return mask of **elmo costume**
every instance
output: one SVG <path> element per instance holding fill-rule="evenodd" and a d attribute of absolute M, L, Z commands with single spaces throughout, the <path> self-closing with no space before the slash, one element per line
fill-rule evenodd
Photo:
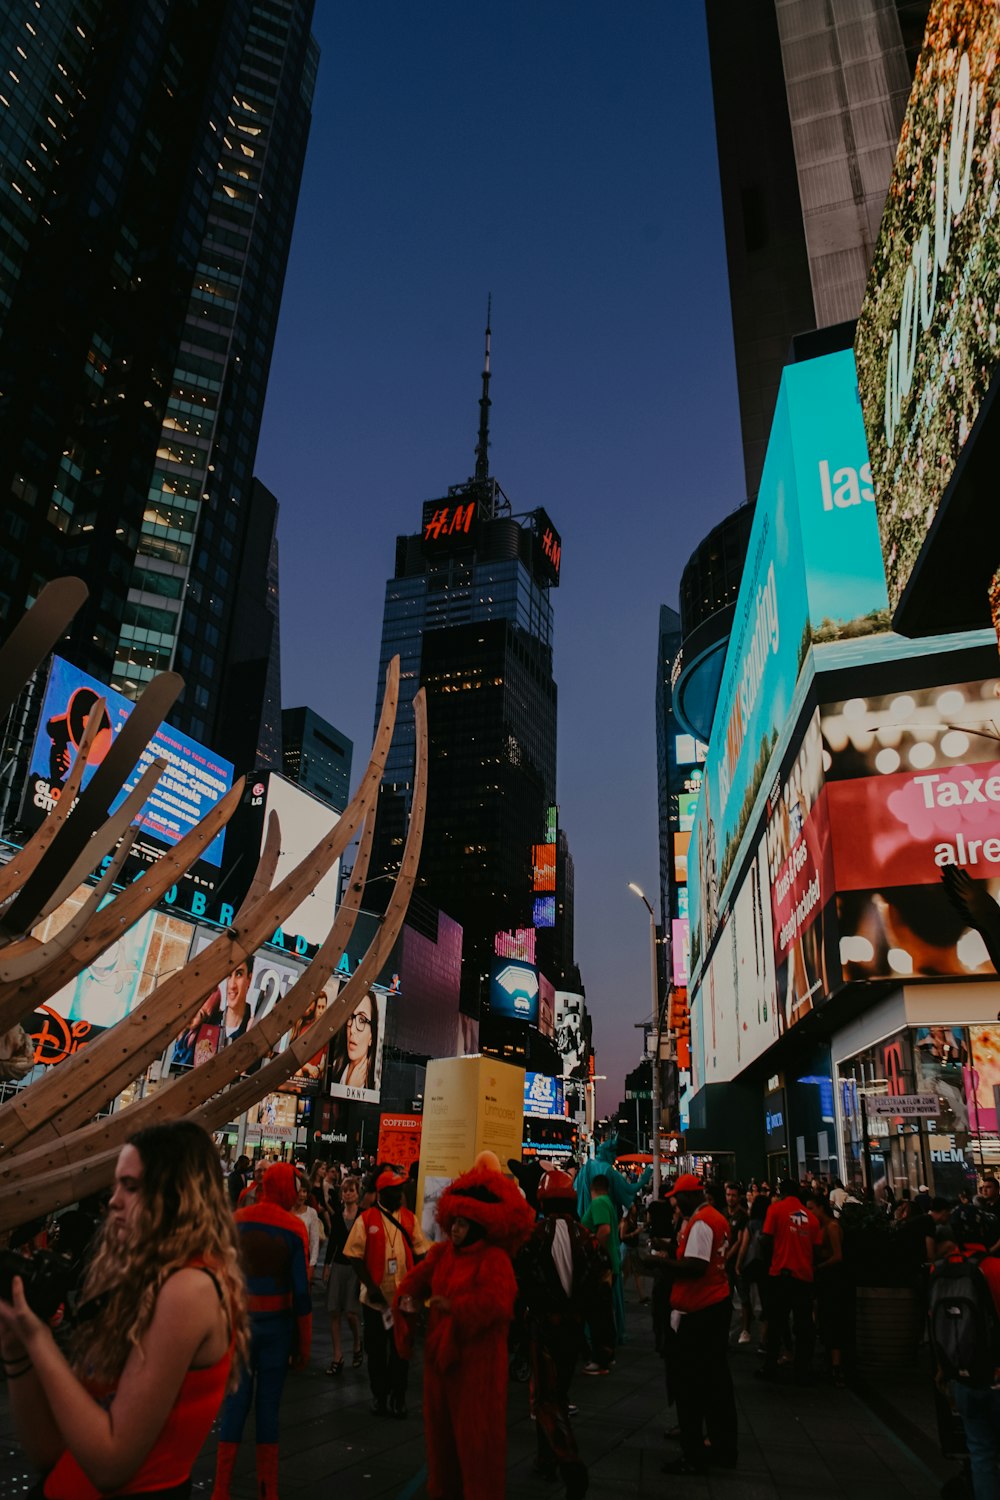
<path fill-rule="evenodd" d="M 535 1216 L 512 1180 L 482 1165 L 456 1179 L 441 1197 L 436 1218 L 450 1238 L 433 1246 L 425 1260 L 413 1268 L 400 1285 L 395 1302 L 395 1335 L 401 1357 L 410 1357 L 415 1316 L 425 1301 L 429 1310 L 424 1365 L 424 1418 L 430 1500 L 503 1500 L 505 1489 L 506 1414 L 508 1379 L 507 1333 L 518 1292 L 510 1257 L 531 1234 Z"/>

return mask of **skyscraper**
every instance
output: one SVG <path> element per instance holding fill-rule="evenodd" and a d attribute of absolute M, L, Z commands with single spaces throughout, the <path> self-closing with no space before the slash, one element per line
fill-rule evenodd
<path fill-rule="evenodd" d="M 413 776 L 413 696 L 421 683 L 427 688 L 430 749 L 430 781 L 420 880 L 424 895 L 463 926 L 463 1008 L 477 1016 L 497 932 L 533 924 L 532 846 L 543 841 L 546 809 L 555 802 L 557 691 L 552 668 L 552 588 L 558 584 L 562 542 L 542 509 L 515 516 L 511 502 L 489 472 L 490 331 L 488 326 L 474 476 L 424 505 L 421 531 L 397 538 L 395 574 L 387 583 L 376 716 L 380 710 L 385 667 L 395 651 L 401 655 L 402 679 L 397 730 L 382 783 L 373 869 L 387 873 L 398 867 Z"/>
<path fill-rule="evenodd" d="M 793 335 L 855 319 L 860 309 L 929 0 L 855 0 L 843 7 L 823 0 L 706 0 L 708 31 L 746 477 L 748 497 L 756 497 L 780 376 Z"/>
<path fill-rule="evenodd" d="M 225 715 L 222 693 L 244 572 L 253 464 L 308 129 L 318 51 L 308 32 L 314 0 L 137 0 L 125 6 L 110 0 L 22 0 L 6 7 L 0 37 L 5 74 L 0 93 L 0 146 L 7 185 L 0 208 L 0 619 L 15 620 L 48 577 L 77 572 L 90 584 L 91 598 L 74 625 L 67 653 L 82 667 L 133 697 L 156 671 L 176 666 L 188 683 L 172 720 L 200 738 L 214 739 Z"/>
<path fill-rule="evenodd" d="M 343 812 L 349 800 L 353 742 L 311 708 L 304 706 L 285 710 L 281 714 L 284 774 L 326 802 L 337 811 Z"/>

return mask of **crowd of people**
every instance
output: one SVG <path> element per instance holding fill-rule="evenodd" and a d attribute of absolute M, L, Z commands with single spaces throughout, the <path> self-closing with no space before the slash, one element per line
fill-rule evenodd
<path fill-rule="evenodd" d="M 79 1206 L 56 1221 L 56 1247 L 73 1273 L 56 1295 L 42 1271 L 49 1226 L 28 1226 L 0 1293 L 0 1353 L 14 1420 L 27 1455 L 42 1475 L 34 1494 L 47 1500 L 90 1500 L 102 1493 L 187 1497 L 194 1461 L 219 1418 L 213 1500 L 227 1500 L 247 1417 L 254 1408 L 258 1500 L 278 1500 L 280 1403 L 288 1372 L 310 1362 L 314 1308 L 326 1308 L 332 1347 L 328 1378 L 366 1365 L 372 1412 L 393 1422 L 407 1419 L 410 1359 L 421 1344 L 429 1495 L 436 1500 L 499 1500 L 505 1493 L 506 1411 L 510 1381 L 525 1378 L 537 1442 L 536 1472 L 581 1500 L 590 1479 L 572 1419 L 573 1375 L 612 1376 L 624 1331 L 624 1286 L 631 1280 L 663 1363 L 677 1449 L 663 1460 L 664 1473 L 683 1476 L 739 1466 L 739 1442 L 730 1360 L 748 1345 L 756 1348 L 761 1380 L 843 1384 L 852 1375 L 857 1232 L 876 1214 L 922 1291 L 937 1379 L 964 1427 L 975 1500 L 997 1500 L 1000 1488 L 1000 1184 L 991 1176 L 952 1203 L 927 1193 L 869 1203 L 836 1180 L 707 1183 L 688 1173 L 667 1182 L 657 1197 L 602 1158 L 575 1168 L 499 1162 L 487 1151 L 441 1195 L 431 1241 L 415 1216 L 416 1170 L 374 1160 L 304 1166 L 239 1158 L 225 1176 L 215 1143 L 194 1124 L 183 1122 L 142 1131 L 120 1152 L 111 1198 Z"/>

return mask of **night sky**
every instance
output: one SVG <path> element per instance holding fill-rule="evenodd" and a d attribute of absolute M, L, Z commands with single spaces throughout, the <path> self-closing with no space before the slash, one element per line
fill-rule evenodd
<path fill-rule="evenodd" d="M 624 1072 L 640 1058 L 638 1022 L 650 1012 L 648 918 L 625 884 L 635 879 L 656 904 L 658 869 L 654 703 L 658 605 L 676 603 L 680 574 L 693 545 L 744 497 L 732 339 L 702 0 L 496 0 L 489 5 L 460 0 L 317 0 L 314 30 L 323 53 L 256 472 L 280 499 L 283 703 L 311 705 L 355 740 L 355 779 L 370 750 L 385 580 L 393 573 L 395 535 L 419 529 L 422 503 L 472 475 L 487 292 L 493 292 L 492 470 L 518 513 L 542 504 L 563 536 L 562 584 L 555 596 L 555 673 L 559 688 L 559 805 L 576 867 L 576 950 L 594 1020 L 599 1114 L 618 1105 Z"/>

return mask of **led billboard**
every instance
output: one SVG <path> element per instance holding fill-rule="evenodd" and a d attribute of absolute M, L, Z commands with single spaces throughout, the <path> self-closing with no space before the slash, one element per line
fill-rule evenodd
<path fill-rule="evenodd" d="M 534 896 L 533 905 L 533 928 L 538 929 L 547 929 L 555 927 L 556 915 L 556 909 L 555 896 L 551 895 Z"/>
<path fill-rule="evenodd" d="M 943 866 L 960 864 L 994 896 L 1000 895 L 1000 746 L 995 725 L 1000 677 L 899 691 L 872 692 L 822 707 L 822 731 L 836 880 L 840 958 L 844 979 L 943 976 L 993 972 L 980 935 L 967 927 L 948 900 L 939 880 Z"/>
<path fill-rule="evenodd" d="M 930 9 L 856 336 L 857 358 L 890 601 L 895 610 L 941 540 L 942 501 L 978 419 L 1000 356 L 997 328 L 1000 321 L 1000 131 L 996 128 L 1000 103 L 1000 8 L 977 0 L 934 0 Z M 991 551 L 988 566 L 991 573 L 999 560 Z"/>
<path fill-rule="evenodd" d="M 586 1066 L 589 1051 L 585 1035 L 584 1021 L 586 1010 L 584 997 L 577 993 L 556 990 L 555 995 L 556 1044 L 562 1058 L 564 1078 L 573 1076 Z"/>
<path fill-rule="evenodd" d="M 804 709 L 779 765 L 769 773 L 766 803 L 719 916 L 715 938 L 695 982 L 692 1023 L 696 1086 L 731 1079 L 848 982 L 903 981 L 993 974 L 982 938 L 953 907 L 939 879 L 944 866 L 959 864 L 995 899 L 1000 899 L 1000 736 L 995 723 L 1000 677 L 954 680 L 955 662 L 985 660 L 985 651 L 949 656 L 873 661 L 851 674 L 856 696 Z M 824 696 L 822 674 L 810 691 Z"/>
<path fill-rule="evenodd" d="M 796 686 L 810 647 L 851 640 L 888 630 L 887 597 L 852 353 L 848 350 L 787 367 L 783 374 L 723 674 L 692 836 L 692 861 L 698 868 L 692 900 L 701 904 L 692 928 L 692 962 L 696 971 L 717 924 L 719 906 L 736 863 L 742 839 L 759 815 L 769 763 L 781 731 L 793 715 Z"/>
<path fill-rule="evenodd" d="M 473 547 L 478 537 L 479 519 L 477 504 L 474 498 L 447 497 L 447 499 L 425 502 L 422 509 L 422 550 L 429 555 L 437 555 Z"/>
<path fill-rule="evenodd" d="M 55 804 L 69 774 L 89 714 L 98 697 L 106 700 L 105 722 L 93 746 L 81 784 L 86 788 L 132 711 L 134 703 L 56 655 L 52 661 L 30 759 L 28 782 L 20 819 L 26 828 L 36 828 Z M 233 765 L 171 726 L 162 724 L 110 808 L 118 808 L 155 758 L 166 759 L 167 767 L 136 820 L 142 835 L 156 840 L 157 848 L 148 850 L 147 857 L 156 858 L 164 845 L 172 847 L 229 792 L 233 781 Z M 222 830 L 200 856 L 202 860 L 218 867 L 221 862 L 226 834 Z"/>
<path fill-rule="evenodd" d="M 533 877 L 533 890 L 537 892 L 556 891 L 556 845 L 547 843 L 532 845 Z"/>
<path fill-rule="evenodd" d="M 563 1117 L 565 1113 L 563 1080 L 536 1072 L 525 1073 L 524 1087 L 524 1116 L 540 1118 Z"/>
<path fill-rule="evenodd" d="M 689 968 L 690 945 L 689 922 L 683 918 L 673 918 L 671 924 L 671 943 L 672 975 L 673 985 L 683 987 L 687 985 Z"/>
<path fill-rule="evenodd" d="M 490 1010 L 494 1015 L 537 1025 L 539 1017 L 539 974 L 536 966 L 516 961 L 499 961 L 492 966 L 490 981 Z"/>
<path fill-rule="evenodd" d="M 261 848 L 264 844 L 270 814 L 273 810 L 278 816 L 281 832 L 280 854 L 272 884 L 276 884 L 304 858 L 321 838 L 326 837 L 339 822 L 340 814 L 318 798 L 276 773 L 270 771 L 260 785 L 264 785 Z M 311 945 L 318 945 L 325 939 L 333 922 L 338 894 L 340 864 L 338 860 L 302 902 L 284 921 L 283 930 Z"/>

